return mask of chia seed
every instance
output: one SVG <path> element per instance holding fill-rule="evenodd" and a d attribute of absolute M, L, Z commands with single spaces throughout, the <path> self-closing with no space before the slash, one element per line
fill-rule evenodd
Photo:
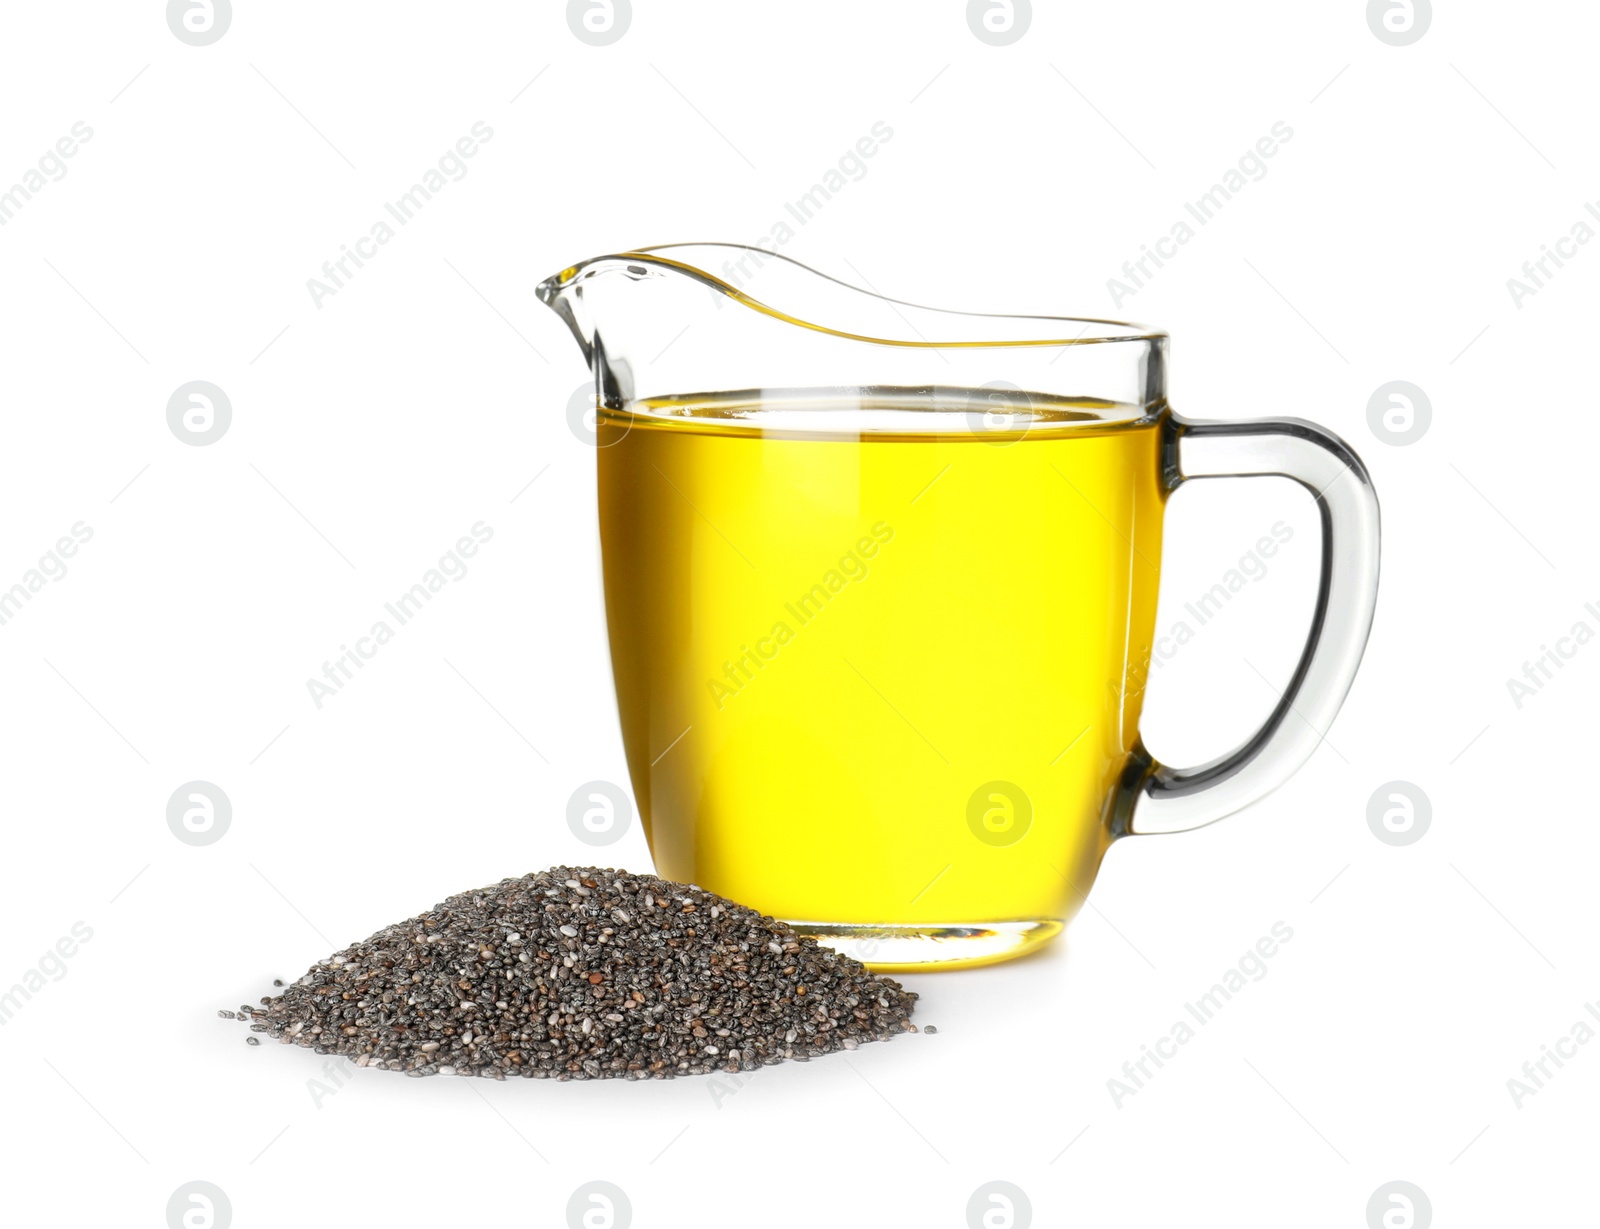
<path fill-rule="evenodd" d="M 256 1032 L 370 1066 L 417 1076 L 440 1074 L 489 1077 L 664 1079 L 681 1075 L 749 1071 L 791 1059 L 804 1061 L 918 1029 L 910 1019 L 917 995 L 765 915 L 693 886 L 610 869 L 559 867 L 450 897 L 432 910 L 388 927 L 317 964 L 290 986 L 237 1014 Z"/>

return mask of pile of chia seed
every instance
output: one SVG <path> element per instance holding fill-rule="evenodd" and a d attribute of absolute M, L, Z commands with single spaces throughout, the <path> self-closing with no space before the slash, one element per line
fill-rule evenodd
<path fill-rule="evenodd" d="M 391 926 L 317 964 L 285 990 L 237 1013 L 256 1033 L 412 1076 L 451 1075 L 638 1079 L 752 1070 L 789 1059 L 801 1061 L 911 1031 L 915 993 L 772 919 L 699 888 L 616 870 L 559 867 L 451 897 L 425 914 Z"/>

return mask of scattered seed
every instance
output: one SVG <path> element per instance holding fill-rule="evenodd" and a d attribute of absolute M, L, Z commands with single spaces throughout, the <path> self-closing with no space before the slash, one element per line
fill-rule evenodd
<path fill-rule="evenodd" d="M 281 993 L 229 1015 L 278 1040 L 413 1076 L 440 1074 L 568 1079 L 657 1078 L 754 1069 L 788 1059 L 803 1061 L 910 1030 L 916 994 L 775 921 L 699 888 L 617 870 L 561 867 L 452 896 L 426 913 L 386 928 L 317 964 Z M 575 942 L 588 929 L 581 955 Z"/>
<path fill-rule="evenodd" d="M 929 1035 L 935 1035 L 938 1031 L 936 1027 L 932 1025 L 928 1025 L 923 1027 L 921 1031 Z"/>

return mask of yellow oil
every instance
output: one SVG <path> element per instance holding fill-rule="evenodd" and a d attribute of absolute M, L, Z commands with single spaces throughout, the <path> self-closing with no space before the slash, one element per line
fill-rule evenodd
<path fill-rule="evenodd" d="M 785 919 L 869 926 L 1065 921 L 1087 893 L 1109 841 L 1108 812 L 1133 749 L 1156 608 L 1164 500 L 1160 421 L 1104 422 L 1103 413 L 1062 402 L 1019 431 L 995 432 L 946 418 L 908 417 L 919 429 L 827 437 L 768 426 L 758 398 L 683 398 L 599 416 L 599 483 L 607 616 L 623 733 L 635 791 L 657 869 Z"/>

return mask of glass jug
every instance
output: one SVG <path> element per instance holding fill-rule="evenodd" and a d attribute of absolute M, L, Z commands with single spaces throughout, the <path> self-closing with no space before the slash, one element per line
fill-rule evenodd
<path fill-rule="evenodd" d="M 1370 629 L 1378 578 L 1379 508 L 1363 464 L 1341 440 L 1305 421 L 1199 422 L 1178 418 L 1165 401 L 1166 334 L 1104 320 L 976 314 L 919 307 L 858 289 L 763 248 L 695 243 L 588 259 L 544 281 L 537 293 L 568 324 L 593 372 L 606 613 L 622 729 L 634 792 L 658 873 L 729 896 L 884 970 L 963 967 L 1022 955 L 1055 937 L 1081 904 L 1112 840 L 1193 829 L 1244 807 L 1280 784 L 1313 753 L 1350 687 Z M 1247 475 L 1286 475 L 1311 490 L 1321 510 L 1323 567 L 1305 653 L 1279 704 L 1247 743 L 1210 764 L 1178 769 L 1153 760 L 1137 732 L 1154 631 L 1165 500 L 1184 481 Z"/>

